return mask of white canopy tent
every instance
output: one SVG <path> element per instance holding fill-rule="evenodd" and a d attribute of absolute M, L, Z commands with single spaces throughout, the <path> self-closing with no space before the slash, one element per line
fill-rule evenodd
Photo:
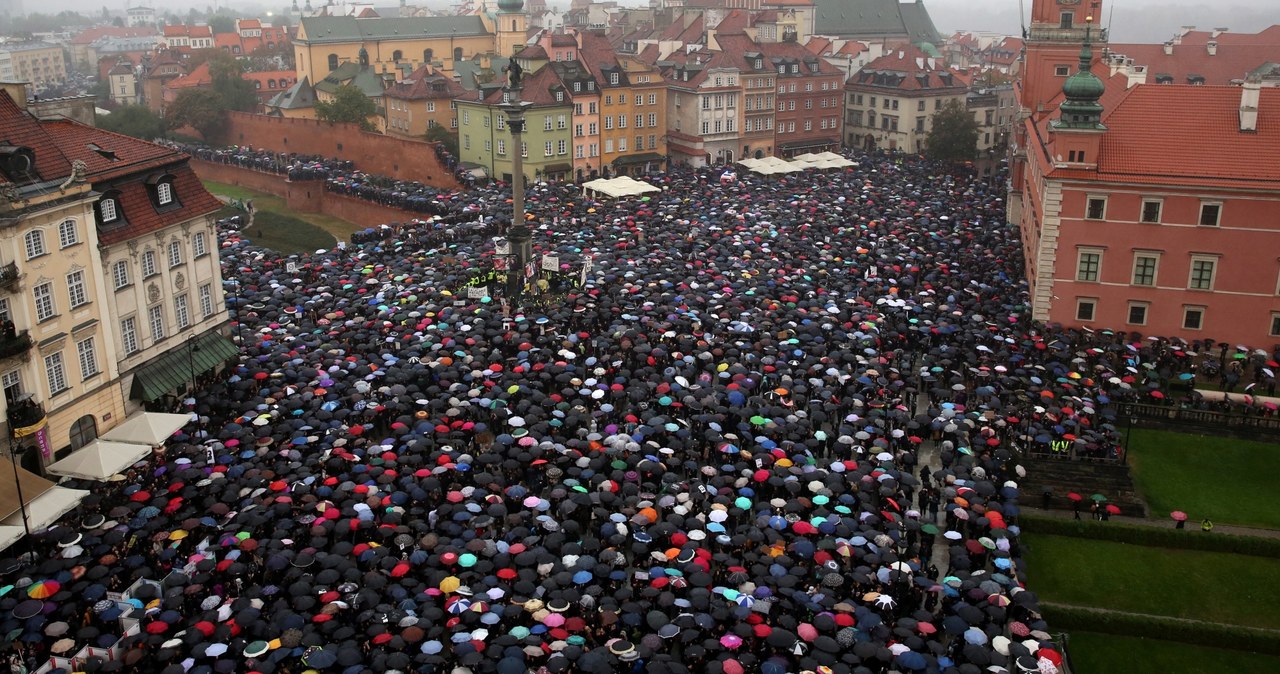
<path fill-rule="evenodd" d="M 127 420 L 122 424 L 99 438 L 106 441 L 147 445 L 161 444 L 191 420 L 189 415 L 144 412 Z"/>
<path fill-rule="evenodd" d="M 630 196 L 637 196 L 647 193 L 660 191 L 660 189 L 642 181 L 636 180 L 628 176 L 620 176 L 608 179 L 596 179 L 583 184 L 583 194 L 587 195 L 588 191 L 614 198 Z"/>
<path fill-rule="evenodd" d="M 55 486 L 37 497 L 26 503 L 27 525 L 33 532 L 50 527 L 63 515 L 78 506 L 83 499 L 91 494 L 86 490 L 78 490 Z M 23 528 L 23 514 L 19 510 L 3 520 L 3 525 Z"/>
<path fill-rule="evenodd" d="M 784 173 L 790 173 L 802 171 L 802 167 L 772 156 L 756 159 L 744 160 L 739 163 L 747 167 L 754 172 L 767 176 Z"/>
<path fill-rule="evenodd" d="M 105 481 L 113 475 L 121 472 L 149 454 L 151 450 L 150 445 L 108 441 L 97 439 L 63 459 L 48 466 L 46 470 L 51 473 L 68 477 Z"/>
<path fill-rule="evenodd" d="M 0 525 L 0 551 L 4 550 L 11 546 L 25 536 L 25 530 L 20 524 L 16 526 L 6 525 Z"/>

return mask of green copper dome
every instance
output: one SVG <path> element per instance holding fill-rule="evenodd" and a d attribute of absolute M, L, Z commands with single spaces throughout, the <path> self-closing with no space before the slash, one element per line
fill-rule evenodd
<path fill-rule="evenodd" d="M 1105 92 L 1105 84 L 1089 70 L 1080 70 L 1068 78 L 1063 85 L 1063 92 L 1068 100 L 1079 101 L 1097 101 Z"/>
<path fill-rule="evenodd" d="M 498 0 L 497 5 L 499 10 L 503 12 L 520 12 L 523 8 L 523 0 Z"/>
<path fill-rule="evenodd" d="M 1066 99 L 1060 106 L 1059 127 L 1076 128 L 1095 128 L 1099 125 L 1104 110 L 1099 100 L 1105 92 L 1105 83 L 1091 72 L 1092 52 L 1088 31 L 1081 51 L 1077 72 L 1067 78 L 1063 86 L 1063 92 Z"/>

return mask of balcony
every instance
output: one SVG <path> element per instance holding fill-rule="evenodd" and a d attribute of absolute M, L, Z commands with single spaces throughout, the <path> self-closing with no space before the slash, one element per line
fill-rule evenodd
<path fill-rule="evenodd" d="M 1064 28 L 1051 24 L 1036 24 L 1032 23 L 1026 38 L 1030 41 L 1068 42 L 1078 44 L 1084 42 L 1086 31 L 1086 26 L 1078 26 L 1070 28 Z M 1093 43 L 1105 43 L 1108 38 L 1108 29 L 1095 27 L 1090 32 L 1090 36 Z"/>
<path fill-rule="evenodd" d="M 12 335 L 6 335 L 0 334 L 0 359 L 5 359 L 17 357 L 25 357 L 34 344 L 26 330 Z"/>
<path fill-rule="evenodd" d="M 11 433 L 15 429 L 25 428 L 39 423 L 46 416 L 43 407 L 32 398 L 31 394 L 27 393 L 16 398 L 8 400 L 7 411 L 7 421 Z"/>
<path fill-rule="evenodd" d="M 18 290 L 21 274 L 13 261 L 0 267 L 0 289 L 11 292 L 15 292 Z"/>

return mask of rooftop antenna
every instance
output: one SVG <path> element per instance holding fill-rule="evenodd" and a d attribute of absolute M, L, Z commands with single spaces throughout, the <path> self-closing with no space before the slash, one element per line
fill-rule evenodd
<path fill-rule="evenodd" d="M 1022 37 L 1025 42 L 1028 36 L 1028 32 L 1025 20 L 1023 0 L 1019 0 L 1019 15 L 1020 25 L 1022 32 Z"/>

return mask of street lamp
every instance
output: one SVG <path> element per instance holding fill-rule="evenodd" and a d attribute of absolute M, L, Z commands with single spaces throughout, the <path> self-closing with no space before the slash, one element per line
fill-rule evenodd
<path fill-rule="evenodd" d="M 190 373 L 190 391 L 194 393 L 196 386 L 196 370 L 194 362 L 194 354 L 200 350 L 200 346 L 197 342 L 197 335 L 193 333 L 186 338 L 187 351 Z"/>
<path fill-rule="evenodd" d="M 525 122 L 525 112 L 534 104 L 520 100 L 522 68 L 513 60 L 508 67 L 508 83 L 504 90 L 503 101 L 499 108 L 506 116 L 512 139 L 513 148 L 512 171 L 512 225 L 507 232 L 514 260 L 508 271 L 507 296 L 518 301 L 523 289 L 525 268 L 531 259 L 531 230 L 525 223 L 525 179 L 523 173 L 523 149 L 522 138 Z"/>
<path fill-rule="evenodd" d="M 11 421 L 8 433 L 9 437 L 9 457 L 11 461 L 14 478 L 15 488 L 18 498 L 25 535 L 29 537 L 31 533 L 29 525 L 25 499 L 21 485 L 21 481 L 18 470 L 17 459 L 17 449 L 14 445 L 14 439 Z"/>

